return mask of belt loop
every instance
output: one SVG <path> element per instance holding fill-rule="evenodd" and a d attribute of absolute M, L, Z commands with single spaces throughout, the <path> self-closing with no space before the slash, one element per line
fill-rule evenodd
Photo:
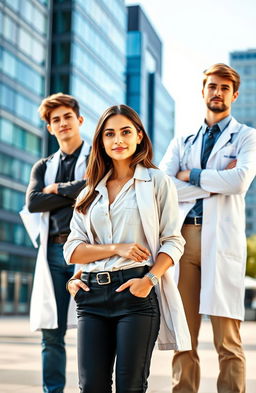
<path fill-rule="evenodd" d="M 123 283 L 124 283 L 123 270 L 119 270 L 118 273 L 120 282 Z"/>

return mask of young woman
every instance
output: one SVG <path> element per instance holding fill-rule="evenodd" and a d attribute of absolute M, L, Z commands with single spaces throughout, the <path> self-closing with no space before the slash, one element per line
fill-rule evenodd
<path fill-rule="evenodd" d="M 121 105 L 108 108 L 100 118 L 95 132 L 91 154 L 87 169 L 87 185 L 78 198 L 71 223 L 71 232 L 65 245 L 64 252 L 67 263 L 81 264 L 81 270 L 66 284 L 77 304 L 78 326 L 78 359 L 80 391 L 84 393 L 112 393 L 112 377 L 114 361 L 116 357 L 116 393 L 146 393 L 152 351 L 158 335 L 160 348 L 167 349 L 186 350 L 190 348 L 190 340 L 182 305 L 180 298 L 169 268 L 180 259 L 183 251 L 184 241 L 179 230 L 177 198 L 175 188 L 168 177 L 155 167 L 152 161 L 152 148 L 151 143 L 136 112 L 128 106 Z M 159 335 L 160 315 L 161 313 L 161 326 Z"/>

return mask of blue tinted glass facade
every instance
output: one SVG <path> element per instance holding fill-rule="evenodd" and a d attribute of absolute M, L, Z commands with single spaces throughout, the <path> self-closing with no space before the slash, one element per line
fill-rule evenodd
<path fill-rule="evenodd" d="M 27 312 L 36 252 L 34 250 L 18 214 L 24 204 L 26 190 L 32 166 L 35 161 L 44 154 L 45 139 L 46 135 L 37 112 L 38 106 L 46 93 L 45 89 L 47 74 L 46 66 L 48 49 L 48 20 L 49 13 L 47 2 L 34 0 L 3 0 L 0 4 L 0 23 L 1 27 L 0 64 L 1 73 L 0 92 L 0 285 L 7 290 L 2 292 L 2 309 L 0 313 Z M 15 299 L 9 298 L 13 288 Z M 24 293 L 27 293 L 27 299 L 24 304 Z M 23 288 L 20 293 L 16 285 Z"/>
<path fill-rule="evenodd" d="M 100 0 L 76 1 L 66 1 L 63 7 L 58 5 L 53 10 L 53 21 L 56 31 L 53 42 L 53 55 L 51 92 L 60 91 L 74 95 L 79 101 L 85 120 L 81 130 L 83 137 L 90 143 L 99 117 L 107 107 L 125 102 L 126 40 L 126 9 L 123 1 L 119 0 L 107 1 Z M 57 21 L 63 21 L 63 17 L 65 21 L 65 27 Z M 69 28 L 69 34 L 66 33 Z"/>
<path fill-rule="evenodd" d="M 28 312 L 36 251 L 33 248 L 18 214 L 24 203 L 25 195 L 32 165 L 39 158 L 50 154 L 57 149 L 55 138 L 50 138 L 44 124 L 40 121 L 37 109 L 43 97 L 59 91 L 74 95 L 80 103 L 81 111 L 85 118 L 82 130 L 83 136 L 90 142 L 99 116 L 108 106 L 125 102 L 126 45 L 127 11 L 123 0 L 57 0 L 53 1 L 41 0 L 1 0 L 0 5 L 0 24 L 1 28 L 0 61 L 1 76 L 0 83 L 0 286 L 6 289 L 2 291 L 2 306 L 0 313 Z"/>
<path fill-rule="evenodd" d="M 252 127 L 256 128 L 256 53 L 256 49 L 245 51 L 235 51 L 230 54 L 230 65 L 240 74 L 241 80 L 241 84 L 237 101 L 232 105 L 232 114 L 238 121 Z M 247 193 L 246 198 L 246 234 L 249 236 L 256 233 L 256 180 L 254 180 Z"/>
<path fill-rule="evenodd" d="M 168 92 L 163 85 L 160 78 L 157 74 L 152 74 L 153 83 L 152 83 L 154 91 L 153 97 L 153 105 L 151 113 L 155 116 L 152 118 L 153 125 L 152 129 L 154 130 L 152 137 L 153 144 L 154 148 L 154 162 L 158 165 L 165 152 L 170 140 L 174 137 L 175 105 L 174 101 Z"/>
<path fill-rule="evenodd" d="M 154 161 L 157 165 L 162 157 L 170 140 L 174 134 L 174 101 L 168 92 L 164 87 L 161 80 L 162 46 L 160 40 L 149 21 L 139 6 L 127 7 L 128 11 L 127 55 L 127 65 L 126 82 L 127 86 L 126 95 L 126 100 L 127 104 L 137 111 L 153 143 Z"/>
<path fill-rule="evenodd" d="M 72 71 L 70 87 L 71 93 L 76 96 L 81 104 L 83 114 L 85 115 L 85 122 L 82 131 L 83 135 L 87 140 L 91 141 L 97 122 L 99 117 L 107 107 L 125 102 L 125 75 L 126 59 L 125 55 L 126 31 L 126 9 L 123 1 L 112 1 L 111 8 L 108 2 L 102 1 L 88 1 L 84 2 L 80 0 L 76 2 L 76 6 L 72 15 L 72 28 L 74 40 L 71 43 L 71 55 Z"/>
<path fill-rule="evenodd" d="M 142 74 L 141 76 L 142 62 L 141 58 L 142 54 L 142 39 L 141 32 L 137 31 L 128 32 L 127 37 L 127 82 L 126 99 L 127 105 L 131 106 L 135 110 L 141 115 L 141 104 L 140 106 L 141 98 L 141 82 Z"/>

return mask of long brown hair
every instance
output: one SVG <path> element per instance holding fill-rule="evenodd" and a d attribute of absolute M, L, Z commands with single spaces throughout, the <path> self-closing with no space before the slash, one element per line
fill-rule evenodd
<path fill-rule="evenodd" d="M 88 208 L 95 198 L 97 194 L 95 188 L 100 181 L 113 166 L 112 160 L 106 153 L 103 146 L 102 137 L 103 132 L 106 121 L 112 116 L 120 114 L 129 119 L 137 130 L 142 132 L 143 136 L 141 143 L 137 145 L 137 148 L 132 158 L 130 165 L 131 168 L 135 168 L 136 165 L 140 163 L 147 168 L 157 168 L 152 162 L 152 157 L 153 155 L 151 142 L 137 113 L 130 107 L 122 104 L 117 106 L 112 106 L 106 109 L 100 118 L 98 122 L 94 136 L 89 160 L 86 173 L 87 173 L 87 186 L 88 190 L 85 196 L 81 200 L 77 202 L 75 208 L 80 212 L 85 214 Z"/>

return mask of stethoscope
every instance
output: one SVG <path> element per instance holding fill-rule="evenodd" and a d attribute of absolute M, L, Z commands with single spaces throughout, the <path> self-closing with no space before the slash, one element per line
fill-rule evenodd
<path fill-rule="evenodd" d="M 183 155 L 180 161 L 180 167 L 183 167 L 183 165 L 185 169 L 189 169 L 188 164 L 188 160 L 190 153 L 192 147 L 198 138 L 202 129 L 203 129 L 203 126 L 201 126 L 195 136 L 193 135 L 194 134 L 188 136 L 184 141 L 185 148 L 184 149 Z M 233 135 L 233 132 L 230 136 L 229 142 L 228 140 L 226 144 L 232 143 L 234 133 Z M 224 128 L 221 133 L 222 133 L 226 130 L 230 123 L 232 119 L 230 119 L 230 120 Z M 192 140 L 190 139 L 194 136 L 194 137 Z"/>

